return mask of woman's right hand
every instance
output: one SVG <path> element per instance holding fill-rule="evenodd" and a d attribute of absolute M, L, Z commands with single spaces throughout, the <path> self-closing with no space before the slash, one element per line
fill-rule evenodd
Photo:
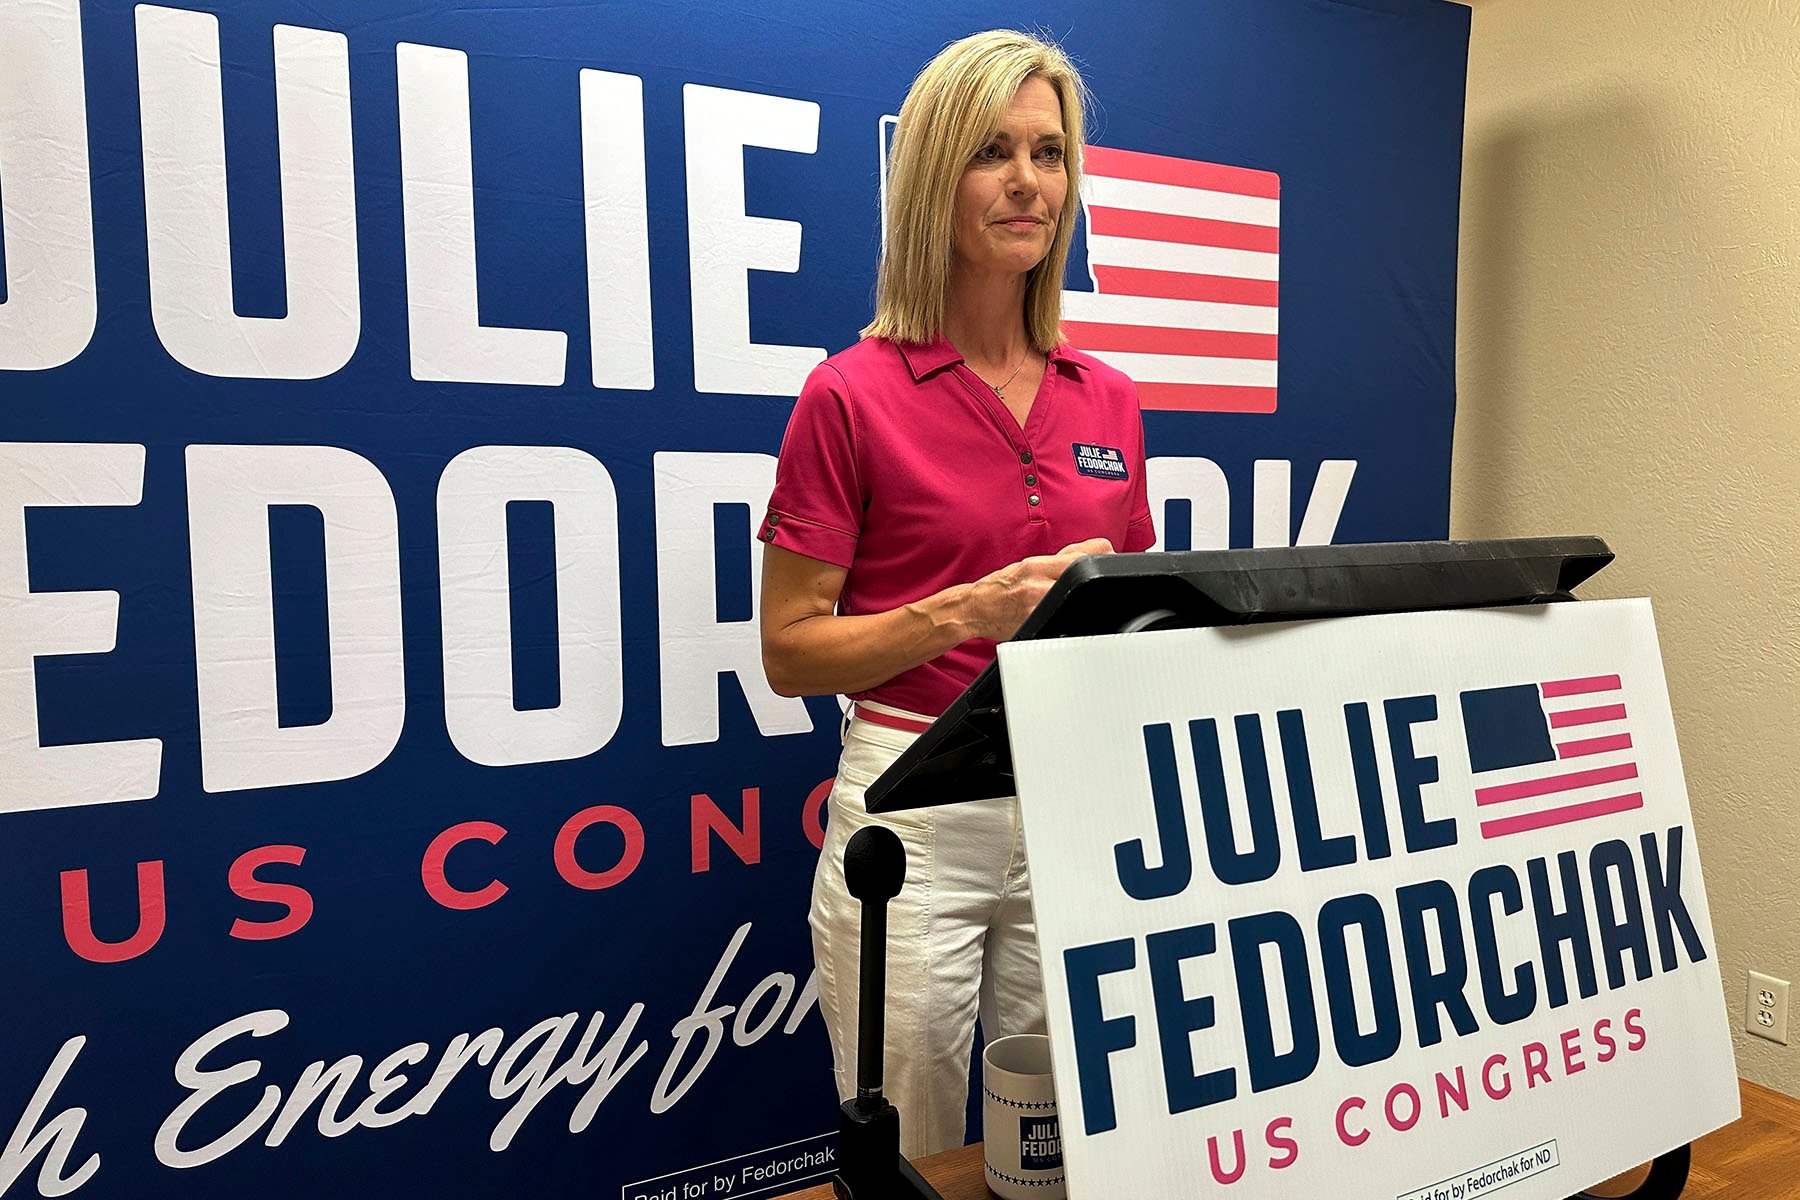
<path fill-rule="evenodd" d="M 764 671 L 771 687 L 782 696 L 849 694 L 874 688 L 972 638 L 1009 640 L 1066 568 L 1081 556 L 1113 553 L 1111 542 L 1099 537 L 1064 547 L 1058 554 L 1026 558 L 969 584 L 958 584 L 911 603 L 880 613 L 841 616 L 835 612 L 847 570 L 771 545 L 764 550 L 760 615 Z"/>
<path fill-rule="evenodd" d="M 1055 554 L 1030 557 L 993 572 L 969 585 L 967 621 L 972 635 L 1003 642 L 1012 638 L 1028 616 L 1068 566 L 1081 557 L 1114 553 L 1114 548 L 1107 538 L 1093 538 L 1066 546 Z"/>

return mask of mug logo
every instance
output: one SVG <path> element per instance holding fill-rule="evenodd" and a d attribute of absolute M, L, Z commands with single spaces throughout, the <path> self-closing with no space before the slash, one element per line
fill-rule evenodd
<path fill-rule="evenodd" d="M 1059 1120 L 1057 1116 L 1029 1116 L 1020 1118 L 1020 1168 L 1028 1170 L 1059 1170 L 1063 1167 Z"/>

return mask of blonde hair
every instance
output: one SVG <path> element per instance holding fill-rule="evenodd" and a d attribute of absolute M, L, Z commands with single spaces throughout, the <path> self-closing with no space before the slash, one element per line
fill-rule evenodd
<path fill-rule="evenodd" d="M 1019 87 L 1030 78 L 1044 78 L 1058 95 L 1066 140 L 1063 158 L 1067 187 L 1050 251 L 1030 273 L 1023 305 L 1027 335 L 1035 350 L 1046 353 L 1060 342 L 1060 292 L 1078 210 L 1086 88 L 1076 68 L 1059 46 L 1035 35 L 1011 30 L 994 30 L 968 36 L 944 48 L 916 77 L 902 106 L 888 167 L 887 209 L 874 316 L 861 334 L 906 342 L 928 342 L 941 334 L 952 255 L 953 213 L 957 184 L 973 156 L 995 136 Z"/>

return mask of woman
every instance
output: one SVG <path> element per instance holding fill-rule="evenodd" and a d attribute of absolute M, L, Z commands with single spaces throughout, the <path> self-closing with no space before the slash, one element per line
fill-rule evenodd
<path fill-rule="evenodd" d="M 1060 342 L 1060 290 L 1077 209 L 1083 84 L 1061 49 L 1025 34 L 994 30 L 951 44 L 918 75 L 901 109 L 889 174 L 889 202 L 875 316 L 858 343 L 813 370 L 791 416 L 765 524 L 761 624 L 765 671 L 783 695 L 848 694 L 853 700 L 810 911 L 823 1015 L 830 1032 L 841 1097 L 855 1094 L 858 905 L 844 889 L 842 854 L 852 832 L 873 820 L 894 828 L 907 848 L 907 885 L 891 905 L 885 1090 L 902 1114 L 902 1151 L 913 1157 L 962 1144 L 972 1032 L 978 1009 L 987 1038 L 1043 1029 L 1044 1001 L 1015 799 L 871 817 L 862 792 L 976 676 L 1072 560 L 1086 554 L 1147 549 L 1154 540 L 1144 481 L 1141 421 L 1133 385 L 1124 375 Z M 1120 450 L 1125 472 L 1097 472 L 1075 446 Z"/>

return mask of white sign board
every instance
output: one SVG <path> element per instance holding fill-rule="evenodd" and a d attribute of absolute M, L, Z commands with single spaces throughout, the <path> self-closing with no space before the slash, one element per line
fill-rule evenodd
<path fill-rule="evenodd" d="M 1000 655 L 1043 961 L 1070 1195 L 1076 1200 L 1295 1196 L 1467 1200 L 1505 1189 L 1507 1200 L 1557 1200 L 1736 1119 L 1738 1092 L 1710 918 L 1650 607 L 1636 600 L 1383 616 L 1002 645 Z"/>

